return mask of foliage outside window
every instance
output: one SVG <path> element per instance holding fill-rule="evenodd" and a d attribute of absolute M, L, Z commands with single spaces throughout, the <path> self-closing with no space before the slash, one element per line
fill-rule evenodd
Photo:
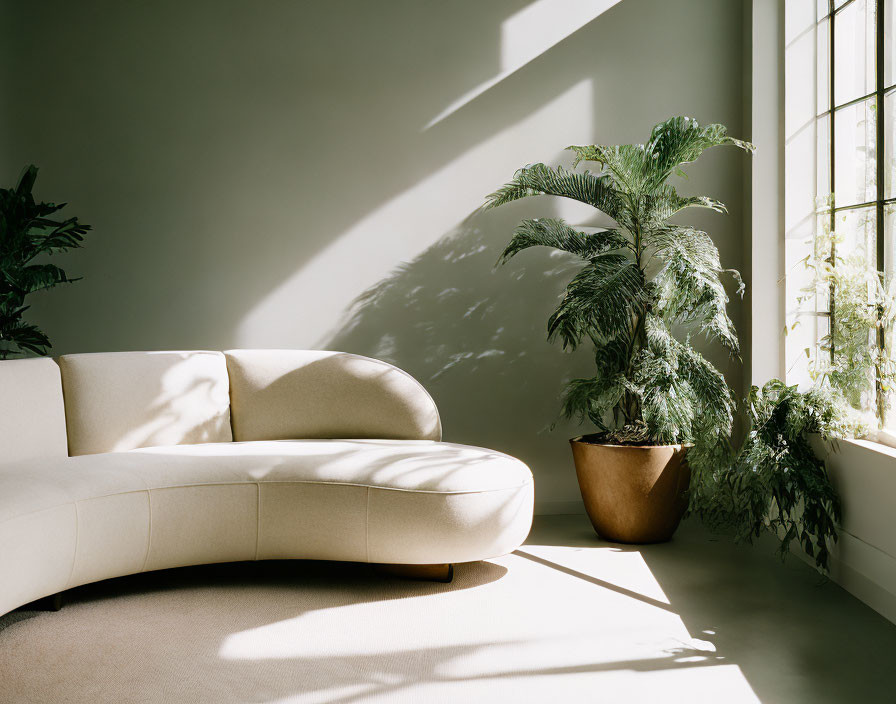
<path fill-rule="evenodd" d="M 835 312 L 835 321 L 819 339 L 808 369 L 814 380 L 827 382 L 850 407 L 866 415 L 872 425 L 886 425 L 892 422 L 892 401 L 896 384 L 896 361 L 893 354 L 894 323 L 896 319 L 896 278 L 868 268 L 866 250 L 846 247 L 846 238 L 842 231 L 832 230 L 826 207 L 814 243 L 814 253 L 805 261 L 812 274 L 812 284 L 804 290 L 802 299 L 827 298 L 831 310 Z"/>
<path fill-rule="evenodd" d="M 828 383 L 856 410 L 864 413 L 876 427 L 896 427 L 896 414 L 892 413 L 896 372 L 893 349 L 896 286 L 893 280 L 896 233 L 896 0 L 817 0 L 816 46 L 817 86 L 817 170 L 816 193 L 820 194 L 813 249 L 805 261 L 811 273 L 811 283 L 802 291 L 801 302 L 814 298 L 816 314 L 821 318 L 814 351 L 809 349 L 809 374 Z"/>

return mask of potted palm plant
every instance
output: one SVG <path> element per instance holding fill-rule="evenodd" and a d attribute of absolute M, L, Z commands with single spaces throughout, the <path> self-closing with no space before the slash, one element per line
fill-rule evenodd
<path fill-rule="evenodd" d="M 69 277 L 63 269 L 43 260 L 50 255 L 80 247 L 85 234 L 92 228 L 73 217 L 62 220 L 49 217 L 66 205 L 35 201 L 32 191 L 39 170 L 31 164 L 25 170 L 15 188 L 0 189 L 0 360 L 16 355 L 29 354 L 46 355 L 51 346 L 49 337 L 35 325 L 27 322 L 22 317 L 29 307 L 25 299 L 33 293 L 78 280 Z"/>
<path fill-rule="evenodd" d="M 730 137 L 722 124 L 702 126 L 689 117 L 674 117 L 654 127 L 646 144 L 573 146 L 573 171 L 540 163 L 522 167 L 508 184 L 489 196 L 485 206 L 493 208 L 525 197 L 548 195 L 566 197 L 593 206 L 614 220 L 617 227 L 585 233 L 558 219 L 542 218 L 521 221 L 500 259 L 501 264 L 531 246 L 545 246 L 572 253 L 585 262 L 548 321 L 548 340 L 559 340 L 566 349 L 576 349 L 584 340 L 594 345 L 595 375 L 570 381 L 561 403 L 564 415 L 593 423 L 598 431 L 571 440 L 576 471 L 588 515 L 600 537 L 621 542 L 654 542 L 670 539 L 687 507 L 690 465 L 729 444 L 735 400 L 721 372 L 691 345 L 691 334 L 700 333 L 721 343 L 733 356 L 739 352 L 736 331 L 726 311 L 728 296 L 720 277 L 728 273 L 742 291 L 739 273 L 722 268 L 717 248 L 707 232 L 669 221 L 677 212 L 696 207 L 726 213 L 725 205 L 707 196 L 680 196 L 669 180 L 710 147 L 730 145 L 752 152 L 753 145 Z M 582 161 L 597 164 L 597 172 L 574 170 Z"/>

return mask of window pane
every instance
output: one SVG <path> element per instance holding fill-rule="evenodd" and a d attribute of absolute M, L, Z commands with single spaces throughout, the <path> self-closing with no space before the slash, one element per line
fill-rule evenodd
<path fill-rule="evenodd" d="M 867 350 L 874 345 L 873 277 L 867 274 L 876 270 L 876 208 L 868 207 L 839 212 L 835 218 L 835 228 L 837 285 L 833 311 L 835 360 L 835 373 L 832 380 L 853 407 L 872 414 L 876 407 L 874 368 Z"/>
<path fill-rule="evenodd" d="M 813 254 L 816 266 L 820 266 L 824 262 L 828 261 L 831 253 L 832 231 L 832 223 L 830 211 L 821 209 L 816 218 L 816 234 L 813 244 L 814 249 Z M 816 272 L 811 289 L 809 293 L 815 297 L 815 311 L 826 314 L 830 313 L 830 284 L 820 277 L 820 272 Z"/>
<path fill-rule="evenodd" d="M 830 118 L 828 114 L 816 120 L 816 141 L 817 145 L 816 160 L 816 195 L 817 201 L 816 206 L 820 208 L 826 205 L 830 205 L 831 186 L 830 177 Z"/>
<path fill-rule="evenodd" d="M 885 198 L 896 197 L 896 149 L 896 115 L 894 111 L 896 107 L 896 91 L 885 94 L 884 103 L 884 160 L 883 168 L 884 172 Z"/>
<path fill-rule="evenodd" d="M 830 71 L 829 56 L 830 34 L 829 28 L 830 20 L 826 19 L 818 24 L 816 32 L 816 51 L 817 113 L 822 113 L 830 109 Z"/>
<path fill-rule="evenodd" d="M 816 17 L 819 19 L 825 16 L 829 13 L 829 0 L 816 0 Z"/>
<path fill-rule="evenodd" d="M 885 252 L 884 269 L 887 274 L 885 281 L 888 288 L 896 271 L 896 205 L 887 203 L 884 207 L 884 244 Z M 886 406 L 884 410 L 884 426 L 892 431 L 896 430 L 896 390 L 891 387 L 886 395 Z M 884 341 L 886 353 L 885 358 L 891 360 L 896 356 L 896 332 L 891 324 L 888 329 L 884 329 Z M 887 369 L 892 371 L 892 366 Z"/>
<path fill-rule="evenodd" d="M 876 98 L 872 98 L 837 110 L 835 114 L 835 206 L 840 207 L 870 201 L 876 199 Z"/>
<path fill-rule="evenodd" d="M 887 203 L 884 207 L 884 237 L 885 253 L 884 268 L 888 275 L 893 275 L 896 271 L 896 205 Z"/>
<path fill-rule="evenodd" d="M 855 0 L 834 16 L 835 94 L 836 104 L 839 105 L 870 93 L 875 89 L 875 0 Z"/>
<path fill-rule="evenodd" d="M 884 74 L 885 86 L 888 87 L 896 83 L 896 3 L 892 0 L 886 0 L 885 4 L 884 19 L 885 23 L 884 34 Z"/>
<path fill-rule="evenodd" d="M 850 263 L 854 266 L 860 266 L 873 271 L 876 267 L 876 209 L 872 206 L 862 208 L 858 208 L 836 212 L 834 222 L 837 244 L 837 257 L 848 258 Z"/>

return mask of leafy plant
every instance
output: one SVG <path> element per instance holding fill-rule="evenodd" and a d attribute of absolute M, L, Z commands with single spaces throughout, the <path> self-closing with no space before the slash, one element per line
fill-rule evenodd
<path fill-rule="evenodd" d="M 587 203 L 614 219 L 616 227 L 591 233 L 579 232 L 560 219 L 541 218 L 521 221 L 500 259 L 501 264 L 532 246 L 545 246 L 578 255 L 586 264 L 567 286 L 564 297 L 548 322 L 548 340 L 559 339 L 565 348 L 574 349 L 586 340 L 594 346 L 595 376 L 573 380 L 565 391 L 562 408 L 566 416 L 591 420 L 607 440 L 634 443 L 696 443 L 708 452 L 729 441 L 735 402 L 722 374 L 691 345 L 691 333 L 698 332 L 718 341 L 734 356 L 739 352 L 735 329 L 725 309 L 729 299 L 720 277 L 727 272 L 742 290 L 739 273 L 721 268 L 718 250 L 707 232 L 669 221 L 676 213 L 695 207 L 726 213 L 724 204 L 704 196 L 681 196 L 669 182 L 673 175 L 683 175 L 681 165 L 694 161 L 708 148 L 729 144 L 753 152 L 752 144 L 729 137 L 725 126 L 714 124 L 703 127 L 688 117 L 674 117 L 654 127 L 646 144 L 569 146 L 575 155 L 573 170 L 583 160 L 597 164 L 598 172 L 569 170 L 537 163 L 518 170 L 511 182 L 488 197 L 486 207 L 497 207 L 525 197 L 552 195 Z"/>
<path fill-rule="evenodd" d="M 851 430 L 849 418 L 843 414 L 841 401 L 828 389 L 817 387 L 805 393 L 778 380 L 771 380 L 760 389 L 754 385 L 746 401 L 750 429 L 743 446 L 732 464 L 719 466 L 712 476 L 711 501 L 698 503 L 695 510 L 712 529 L 733 531 L 737 538 L 751 542 L 767 529 L 779 538 L 782 558 L 795 540 L 822 570 L 828 570 L 830 544 L 837 542 L 837 526 L 841 516 L 840 501 L 830 482 L 824 463 L 812 450 L 809 434 L 820 433 L 824 438 L 849 436 Z"/>
<path fill-rule="evenodd" d="M 38 327 L 23 320 L 23 314 L 30 308 L 25 303 L 26 297 L 34 292 L 51 288 L 59 284 L 73 282 L 60 267 L 51 264 L 37 261 L 40 257 L 79 247 L 90 226 L 80 223 L 76 216 L 62 221 L 47 217 L 62 209 L 66 204 L 36 203 L 32 193 L 38 170 L 31 164 L 25 171 L 15 189 L 0 189 L 0 359 L 5 359 L 12 355 L 30 352 L 40 355 L 45 354 L 51 346 L 49 339 Z"/>
<path fill-rule="evenodd" d="M 832 227 L 829 215 L 832 200 L 829 196 L 823 203 L 820 211 L 822 226 L 815 235 L 813 253 L 803 260 L 813 279 L 798 298 L 799 303 L 823 301 L 822 307 L 830 306 L 833 320 L 826 335 L 820 338 L 815 350 L 805 350 L 810 357 L 809 370 L 813 379 L 838 391 L 849 406 L 876 418 L 876 424 L 881 426 L 885 423 L 892 391 L 896 383 L 896 360 L 893 353 L 894 331 L 896 324 L 896 279 L 867 265 L 877 254 L 867 252 L 863 246 L 851 246 L 842 232 Z"/>

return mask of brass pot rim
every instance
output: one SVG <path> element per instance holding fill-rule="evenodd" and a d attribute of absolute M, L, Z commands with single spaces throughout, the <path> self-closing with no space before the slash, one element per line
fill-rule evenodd
<path fill-rule="evenodd" d="M 584 441 L 582 439 L 585 435 L 580 435 L 569 439 L 569 443 L 578 443 L 586 445 L 591 445 L 599 447 L 635 449 L 647 450 L 651 449 L 672 448 L 688 449 L 694 447 L 694 443 L 682 443 L 650 445 L 635 445 L 607 443 L 600 443 Z"/>

